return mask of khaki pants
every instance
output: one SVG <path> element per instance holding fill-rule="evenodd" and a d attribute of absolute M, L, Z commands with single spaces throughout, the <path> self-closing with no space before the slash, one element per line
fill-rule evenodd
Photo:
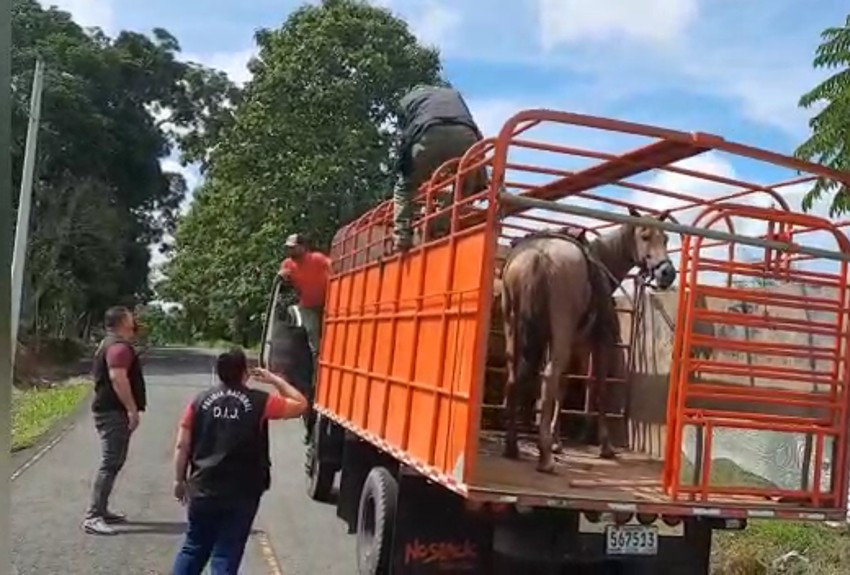
<path fill-rule="evenodd" d="M 319 369 L 319 361 L 320 345 L 322 332 L 323 306 L 309 307 L 299 306 L 299 310 L 301 314 L 302 324 L 306 331 L 313 354 L 313 380 L 310 386 L 309 393 L 307 397 L 310 408 L 303 418 L 305 423 L 308 427 L 308 432 L 312 427 L 312 407 L 315 396 L 315 390 Z"/>
<path fill-rule="evenodd" d="M 412 242 L 413 200 L 421 184 L 430 179 L 434 171 L 447 161 L 463 156 L 470 147 L 478 141 L 478 137 L 472 129 L 462 125 L 435 125 L 428 129 L 419 140 L 413 144 L 411 151 L 410 174 L 403 174 L 403 184 L 397 187 L 394 193 L 394 233 L 397 244 L 409 246 Z M 477 172 L 466 177 L 462 196 L 467 197 L 484 189 L 488 182 L 486 170 L 483 166 Z M 448 228 L 448 217 L 441 217 L 434 220 L 434 228 Z M 446 206 L 451 203 L 452 197 L 436 198 L 438 205 Z"/>
<path fill-rule="evenodd" d="M 307 307 L 299 305 L 299 309 L 303 326 L 307 333 L 309 341 L 313 351 L 314 357 L 318 357 L 320 346 L 322 328 L 323 306 Z"/>

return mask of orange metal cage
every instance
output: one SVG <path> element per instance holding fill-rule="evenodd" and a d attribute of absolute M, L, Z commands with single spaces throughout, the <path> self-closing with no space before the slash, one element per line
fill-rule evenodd
<path fill-rule="evenodd" d="M 668 430 L 665 487 L 675 501 L 681 494 L 690 494 L 705 502 L 711 495 L 756 496 L 802 500 L 819 507 L 825 500 L 830 507 L 846 508 L 846 482 L 848 383 L 846 332 L 847 300 L 847 262 L 840 261 L 838 273 L 808 272 L 792 268 L 793 253 L 782 253 L 767 257 L 761 266 L 702 257 L 703 238 L 686 236 L 682 248 L 681 279 L 678 308 L 684 323 L 676 335 L 667 414 Z M 799 488 L 736 486 L 714 486 L 710 482 L 714 428 L 730 428 L 802 434 L 814 438 L 813 478 L 804 477 Z M 789 241 L 793 228 L 809 231 L 819 229 L 832 235 L 842 253 L 850 253 L 850 244 L 844 234 L 820 218 L 787 212 L 733 204 L 715 204 L 706 208 L 697 220 L 708 225 L 730 214 L 745 215 L 765 221 L 770 234 Z M 695 333 L 694 322 L 707 318 L 714 321 L 749 326 L 764 324 L 770 329 L 831 336 L 831 346 L 821 346 L 778 343 L 774 341 L 747 341 L 709 337 Z M 759 289 L 736 287 L 729 282 L 724 286 L 702 286 L 698 279 L 701 268 L 720 272 L 780 277 L 787 283 L 794 281 L 829 289 L 831 297 L 796 297 Z M 828 371 L 822 374 L 762 364 L 742 365 L 727 361 L 693 359 L 692 347 L 701 344 L 759 354 L 818 360 L 829 363 Z M 760 317 L 734 311 L 717 312 L 698 308 L 695 302 L 701 294 L 734 301 L 756 301 L 763 306 L 832 312 L 836 318 L 833 325 L 806 319 Z M 695 485 L 683 486 L 681 479 L 681 470 L 683 430 L 688 425 L 700 427 L 705 436 L 699 448 L 702 467 Z M 694 381 L 694 373 L 698 369 L 700 373 L 714 376 L 735 375 L 793 382 L 784 388 L 722 385 L 712 381 Z M 832 440 L 832 482 L 825 494 L 821 490 L 821 475 L 826 463 L 825 439 Z M 801 406 L 816 413 L 806 416 L 763 413 L 765 405 Z M 715 401 L 711 407 L 692 405 L 699 399 Z M 804 389 L 810 384 L 820 384 L 828 389 Z M 756 408 L 741 409 L 742 403 Z"/>
<path fill-rule="evenodd" d="M 476 475 L 493 286 L 499 247 L 514 236 L 548 225 L 579 222 L 531 213 L 501 199 L 501 193 L 555 202 L 569 196 L 572 202 L 594 202 L 617 210 L 628 207 L 657 214 L 659 201 L 679 203 L 670 208 L 674 220 L 687 211 L 703 210 L 706 228 L 719 221 L 735 235 L 735 218 L 747 217 L 775 224 L 762 237 L 789 243 L 808 232 L 825 230 L 834 236 L 841 252 L 849 252 L 842 224 L 794 213 L 780 190 L 827 177 L 850 185 L 849 175 L 705 134 L 692 134 L 637 124 L 547 110 L 528 110 L 511 117 L 498 136 L 478 142 L 461 158 L 443 165 L 420 189 L 419 199 L 424 214 L 413 223 L 420 241 L 405 257 L 388 253 L 393 207 L 388 201 L 339 230 L 330 249 L 334 270 L 328 290 L 317 399 L 320 410 L 460 493 L 479 492 L 481 486 L 469 485 Z M 676 316 L 676 346 L 683 353 L 697 344 L 730 345 L 728 341 L 703 341 L 691 336 L 694 319 L 740 320 L 719 312 L 693 311 L 700 290 L 716 296 L 718 287 L 699 284 L 699 272 L 714 271 L 729 276 L 724 295 L 735 298 L 749 295 L 731 286 L 733 274 L 820 282 L 839 293 L 829 305 L 843 317 L 846 312 L 846 265 L 836 273 L 793 271 L 793 263 L 813 259 L 809 254 L 767 249 L 764 265 L 737 261 L 733 241 L 704 239 L 696 232 L 684 235 L 682 245 L 671 250 L 682 253 L 680 303 Z M 738 414 L 729 421 L 725 412 L 691 411 L 688 397 L 724 393 L 694 386 L 689 374 L 710 364 L 684 361 L 672 365 L 667 418 L 668 441 L 663 474 L 664 488 L 671 500 L 738 501 L 735 497 L 804 497 L 821 509 L 837 510 L 846 504 L 846 473 L 840 470 L 832 476 L 833 489 L 826 495 L 813 486 L 808 490 L 730 490 L 710 485 L 710 430 L 701 446 L 707 463 L 701 470 L 704 480 L 691 487 L 680 483 L 681 452 L 675 449 L 685 425 L 726 425 L 739 428 L 751 425 L 752 418 Z M 829 409 L 831 420 L 758 420 L 759 429 L 792 429 L 818 436 L 816 459 L 824 457 L 823 438 L 830 437 L 837 466 L 847 466 L 847 370 L 842 368 L 832 374 L 829 398 L 789 395 L 797 402 L 815 402 Z M 732 175 L 711 174 L 680 163 L 710 151 L 721 152 L 803 173 L 771 185 L 756 184 Z M 569 126 L 643 139 L 642 144 L 628 152 L 591 150 L 528 139 L 529 130 L 551 125 Z M 651 172 L 695 179 L 729 189 L 710 198 L 661 186 L 646 179 Z M 572 167 L 517 161 L 511 157 L 520 149 L 588 161 L 588 165 Z M 492 170 L 489 189 L 462 199 L 463 180 L 483 165 Z M 843 318 L 827 329 L 812 321 L 796 329 L 834 331 L 842 342 L 847 336 Z M 450 220 L 450 232 L 443 237 L 433 237 L 428 225 L 440 216 Z M 599 233 L 617 224 L 602 219 L 580 225 Z M 729 247 L 726 260 L 702 256 L 706 248 Z M 846 346 L 842 343 L 825 354 L 843 366 Z M 756 197 L 774 207 L 758 209 L 739 203 Z M 454 200 L 441 209 L 435 199 L 449 193 Z M 746 392 L 748 401 L 763 402 L 764 393 Z M 765 344 L 750 347 L 750 351 L 778 351 Z M 818 305 L 813 297 L 795 305 Z M 755 370 L 752 377 L 768 372 Z"/>

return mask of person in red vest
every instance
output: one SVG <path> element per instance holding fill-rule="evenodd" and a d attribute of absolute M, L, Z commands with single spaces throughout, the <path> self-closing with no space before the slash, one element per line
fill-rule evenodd
<path fill-rule="evenodd" d="M 300 234 L 292 234 L 287 239 L 285 244 L 287 257 L 282 262 L 279 274 L 283 279 L 291 284 L 299 296 L 298 305 L 304 327 L 307 332 L 314 355 L 318 355 L 321 336 L 323 311 L 326 289 L 330 272 L 330 258 L 321 252 L 310 250 Z"/>
<path fill-rule="evenodd" d="M 174 497 L 186 506 L 188 523 L 184 541 L 174 561 L 172 575 L 201 575 L 208 563 L 213 574 L 238 574 L 245 546 L 262 497 L 270 486 L 269 421 L 299 418 L 307 408 L 307 399 L 283 378 L 262 368 L 249 371 L 247 359 L 243 351 L 237 348 L 218 356 L 216 367 L 219 384 L 199 393 L 186 407 L 178 429 L 174 459 Z M 250 378 L 274 387 L 276 393 L 269 393 L 249 385 Z"/>

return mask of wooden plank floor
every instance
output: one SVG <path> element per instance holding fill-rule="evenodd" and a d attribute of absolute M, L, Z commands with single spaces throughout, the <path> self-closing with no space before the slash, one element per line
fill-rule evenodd
<path fill-rule="evenodd" d="M 538 473 L 536 469 L 538 451 L 533 440 L 519 439 L 521 459 L 513 460 L 502 457 L 503 441 L 499 433 L 485 432 L 481 437 L 475 475 L 469 483 L 472 488 L 514 493 L 522 495 L 569 499 L 587 499 L 620 503 L 675 504 L 662 490 L 661 478 L 663 466 L 661 461 L 622 449 L 617 449 L 618 457 L 614 460 L 603 460 L 598 457 L 598 447 L 583 445 L 565 445 L 562 452 L 554 456 L 556 463 L 556 474 Z M 715 494 L 706 500 L 683 499 L 675 503 L 683 505 L 725 504 L 766 509 L 811 510 L 812 504 L 791 499 L 785 500 L 747 495 Z"/>
<path fill-rule="evenodd" d="M 529 494 L 545 494 L 561 497 L 589 498 L 628 502 L 641 501 L 657 503 L 669 502 L 669 498 L 663 493 L 661 485 L 662 463 L 642 455 L 620 450 L 616 460 L 604 460 L 598 457 L 599 448 L 595 446 L 579 445 L 565 445 L 562 453 L 555 455 L 556 475 L 536 472 L 537 450 L 532 441 L 520 440 L 521 460 L 510 460 L 502 456 L 503 442 L 495 435 L 486 434 L 481 437 L 476 475 L 470 483 L 477 487 L 521 492 Z"/>

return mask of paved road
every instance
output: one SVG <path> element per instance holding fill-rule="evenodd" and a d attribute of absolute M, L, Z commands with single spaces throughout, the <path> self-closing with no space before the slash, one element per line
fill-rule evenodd
<path fill-rule="evenodd" d="M 187 400 L 212 382 L 212 355 L 192 350 L 152 350 L 147 361 L 149 408 L 132 443 L 128 463 L 118 481 L 113 499 L 115 507 L 128 514 L 133 522 L 112 538 L 87 536 L 78 527 L 88 499 L 90 483 L 99 458 L 98 440 L 85 410 L 59 442 L 15 478 L 12 491 L 12 531 L 13 561 L 19 575 L 166 575 L 183 534 L 183 509 L 170 498 L 172 449 L 176 423 Z M 302 428 L 299 421 L 272 425 L 273 486 L 264 499 L 245 557 L 242 573 L 249 575 L 345 575 L 354 571 L 354 545 L 332 507 L 312 502 L 304 495 Z M 32 452 L 17 454 L 14 460 L 18 467 L 37 454 Z"/>

